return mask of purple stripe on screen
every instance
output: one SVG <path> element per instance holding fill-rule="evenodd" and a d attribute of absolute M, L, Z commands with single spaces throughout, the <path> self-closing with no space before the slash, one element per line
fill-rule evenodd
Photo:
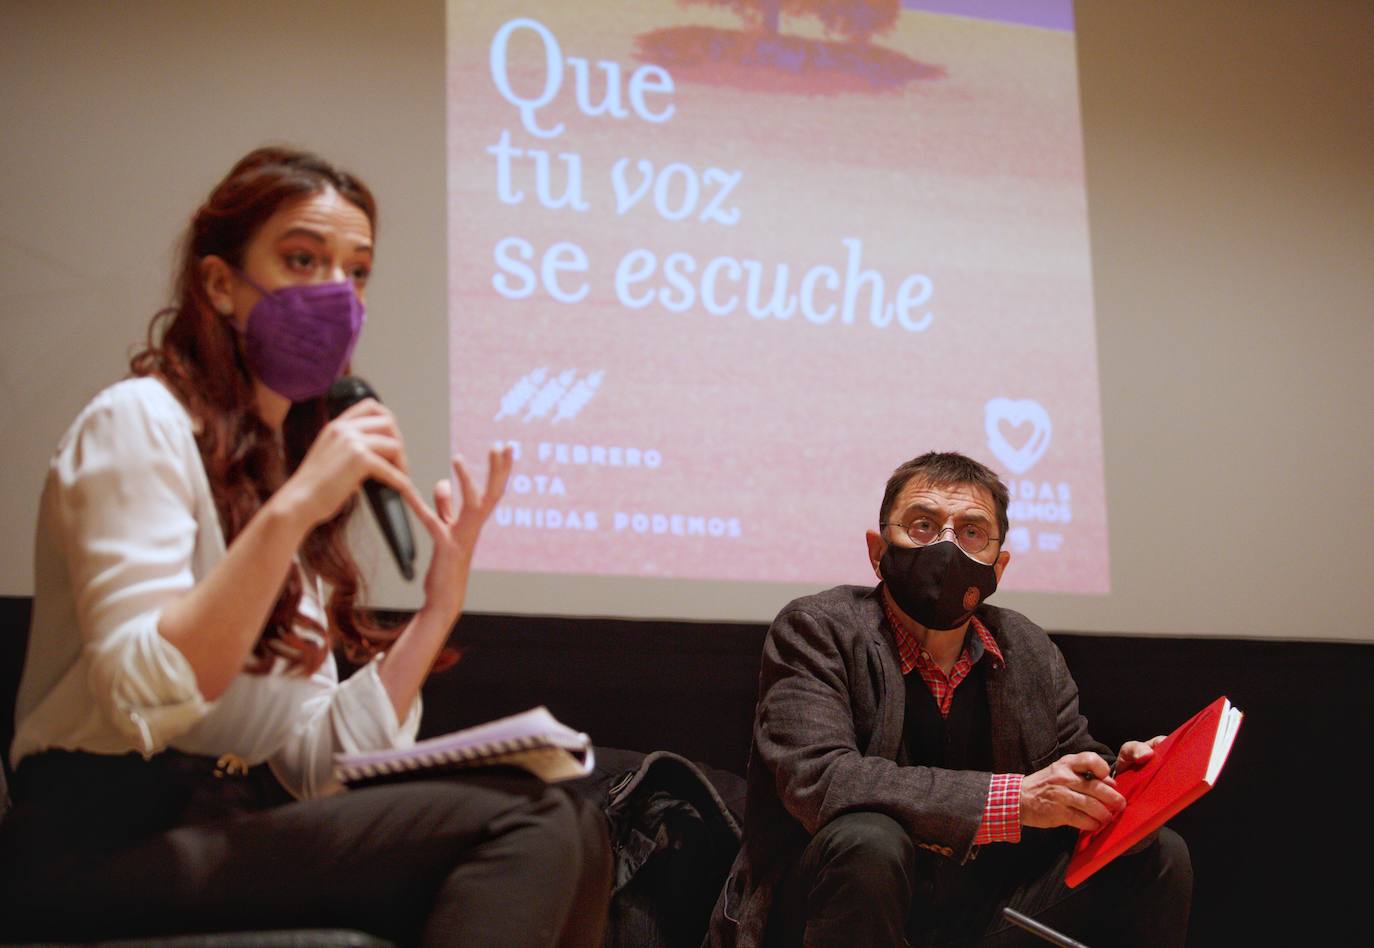
<path fill-rule="evenodd" d="M 908 9 L 1004 22 L 1072 32 L 1074 28 L 1072 0 L 902 0 L 902 6 Z"/>

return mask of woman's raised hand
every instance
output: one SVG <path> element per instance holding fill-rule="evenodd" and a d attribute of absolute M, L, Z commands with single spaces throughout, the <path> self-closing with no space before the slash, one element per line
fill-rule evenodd
<path fill-rule="evenodd" d="M 454 456 L 452 466 L 461 496 L 455 497 L 449 479 L 436 483 L 433 510 L 424 501 L 410 479 L 403 444 L 394 416 L 375 399 L 366 399 L 349 407 L 321 430 L 298 468 L 277 495 L 308 529 L 334 515 L 367 478 L 375 479 L 397 490 L 426 529 L 433 543 L 433 554 L 424 584 L 426 603 L 456 618 L 465 596 L 468 572 L 479 534 L 505 490 L 514 460 L 510 446 L 489 451 L 487 480 L 480 492 L 461 458 Z"/>
<path fill-rule="evenodd" d="M 481 530 L 504 493 L 513 463 L 512 448 L 508 446 L 489 450 L 487 480 L 480 493 L 460 456 L 453 456 L 452 466 L 461 494 L 455 499 L 450 481 L 442 480 L 436 484 L 434 494 L 435 506 L 433 512 L 422 504 L 413 507 L 433 540 L 433 555 L 424 583 L 427 604 L 456 616 L 463 604 L 471 559 Z"/>

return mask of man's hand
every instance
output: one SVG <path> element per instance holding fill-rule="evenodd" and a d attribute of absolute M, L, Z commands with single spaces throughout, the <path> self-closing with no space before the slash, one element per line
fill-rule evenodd
<path fill-rule="evenodd" d="M 1116 773 L 1142 766 L 1153 756 L 1155 746 L 1165 739 L 1166 735 L 1158 735 L 1144 742 L 1136 741 L 1128 741 L 1121 746 L 1115 768 Z M 1158 834 L 1157 829 L 1139 841 L 1128 850 L 1127 855 L 1136 854 L 1153 844 Z"/>
<path fill-rule="evenodd" d="M 1120 772 L 1141 766 L 1154 755 L 1154 747 L 1165 739 L 1167 735 L 1158 735 L 1144 742 L 1138 741 L 1129 741 L 1123 744 L 1118 755 L 1115 771 Z"/>
<path fill-rule="evenodd" d="M 1109 767 L 1103 758 L 1091 751 L 1064 756 L 1047 767 L 1023 778 L 1020 800 L 1020 814 L 1022 827 L 1053 828 L 1063 826 L 1072 826 L 1081 830 L 1096 830 L 1112 820 L 1125 806 L 1125 799 L 1116 791 Z"/>

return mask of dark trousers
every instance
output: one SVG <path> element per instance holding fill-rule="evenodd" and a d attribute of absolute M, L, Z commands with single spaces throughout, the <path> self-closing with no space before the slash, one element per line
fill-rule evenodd
<path fill-rule="evenodd" d="M 1155 948 L 1185 945 L 1192 892 L 1192 867 L 1185 842 L 1166 827 L 1147 849 L 1117 859 L 1072 890 L 1063 885 L 1063 875 L 1076 833 L 1031 833 L 1022 844 L 996 844 L 982 848 L 977 859 L 963 866 L 916 847 L 899 823 L 882 814 L 861 812 L 840 816 L 816 833 L 799 863 L 781 885 L 773 908 L 769 942 L 783 945 L 834 946 L 883 946 L 918 945 L 1043 946 L 1045 941 L 1004 919 L 1000 909 L 1008 906 L 1090 946 L 1149 946 Z"/>
<path fill-rule="evenodd" d="M 518 772 L 494 771 L 368 787 L 313 801 L 290 802 L 265 767 L 243 776 L 214 777 L 212 761 L 169 752 L 152 759 L 48 751 L 22 762 L 15 777 L 15 806 L 0 828 L 0 917 L 7 936 L 49 939 L 312 927 L 359 929 L 406 945 L 597 946 L 602 939 L 609 897 L 611 865 L 604 815 L 595 807 Z"/>

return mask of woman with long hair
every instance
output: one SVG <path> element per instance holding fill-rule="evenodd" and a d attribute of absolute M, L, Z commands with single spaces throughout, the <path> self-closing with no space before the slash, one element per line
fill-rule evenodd
<path fill-rule="evenodd" d="M 366 398 L 330 419 L 323 395 L 347 369 L 362 323 L 377 220 L 376 202 L 362 182 L 310 153 L 266 147 L 241 158 L 195 213 L 179 260 L 174 307 L 156 316 L 128 377 L 99 393 L 80 413 L 52 457 L 40 506 L 31 635 L 16 710 L 14 808 L 0 827 L 0 914 L 9 935 L 54 938 L 300 927 L 352 927 L 403 943 L 492 945 L 599 945 L 609 892 L 609 852 L 600 812 L 534 779 L 493 774 L 341 790 L 332 773 L 333 754 L 406 746 L 419 730 L 420 688 L 431 670 L 454 660 L 444 643 L 463 606 L 473 548 L 510 475 L 511 452 L 492 450 L 484 489 L 455 457 L 456 497 L 447 479 L 435 486 L 432 510 L 411 482 L 397 421 L 379 402 Z M 433 541 L 422 605 L 402 629 L 379 629 L 358 606 L 361 574 L 346 544 L 345 525 L 361 484 L 371 478 L 398 491 Z M 338 646 L 362 666 L 341 682 L 333 653 Z"/>

